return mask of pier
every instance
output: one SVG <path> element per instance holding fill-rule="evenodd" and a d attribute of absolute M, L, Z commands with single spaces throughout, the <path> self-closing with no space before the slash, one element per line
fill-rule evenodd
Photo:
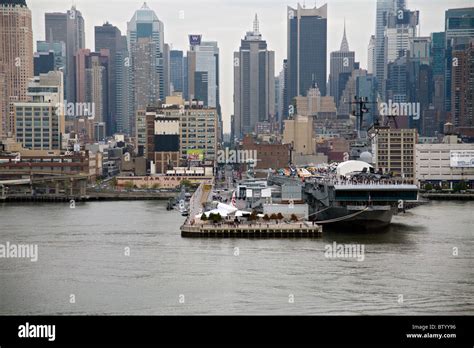
<path fill-rule="evenodd" d="M 243 238 L 291 238 L 314 237 L 320 237 L 322 234 L 322 226 L 316 225 L 312 225 L 305 223 L 283 223 L 281 224 L 258 224 L 246 225 L 248 224 L 234 225 L 225 224 L 217 225 L 201 225 L 195 226 L 186 224 L 181 227 L 181 237 L 211 237 L 230 238 L 234 237 Z"/>
<path fill-rule="evenodd" d="M 431 200 L 458 200 L 465 201 L 474 200 L 474 193 L 470 192 L 466 193 L 434 193 L 424 192 L 426 193 L 421 193 L 420 196 L 426 199 Z"/>
<path fill-rule="evenodd" d="M 72 200 L 77 201 L 102 201 L 135 200 L 166 200 L 177 197 L 178 192 L 173 191 L 151 192 L 144 191 L 136 192 L 109 190 L 97 190 L 88 188 L 87 185 L 89 178 L 85 175 L 51 175 L 45 176 L 39 175 L 31 175 L 27 178 L 17 178 L 4 180 L 0 178 L 0 202 L 68 202 Z"/>
<path fill-rule="evenodd" d="M 190 199 L 190 215 L 181 227 L 181 237 L 188 237 L 243 238 L 289 238 L 320 237 L 322 234 L 322 226 L 312 222 L 304 221 L 281 221 L 277 222 L 257 221 L 236 221 L 237 217 L 231 215 L 216 223 L 211 223 L 208 221 L 203 221 L 196 217 L 199 213 L 200 209 L 204 207 L 205 203 L 209 201 L 214 187 L 211 182 L 202 183 Z"/>

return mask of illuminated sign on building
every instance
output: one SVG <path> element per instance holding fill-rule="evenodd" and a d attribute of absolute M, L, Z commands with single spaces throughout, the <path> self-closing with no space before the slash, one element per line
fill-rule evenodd
<path fill-rule="evenodd" d="M 192 34 L 190 34 L 189 37 L 189 42 L 191 46 L 201 45 L 201 39 L 202 35 Z"/>

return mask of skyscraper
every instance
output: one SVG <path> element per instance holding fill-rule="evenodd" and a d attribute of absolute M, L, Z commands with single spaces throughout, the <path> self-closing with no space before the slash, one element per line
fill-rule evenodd
<path fill-rule="evenodd" d="M 282 71 L 283 75 L 283 92 L 281 104 L 281 117 L 279 121 L 280 127 L 281 128 L 283 124 L 283 120 L 287 119 L 289 115 L 289 108 L 288 110 L 289 101 L 288 92 L 289 94 L 288 87 L 289 80 L 288 71 L 288 60 L 284 58 L 283 63 L 283 67 Z"/>
<path fill-rule="evenodd" d="M 460 134 L 465 136 L 474 137 L 474 37 L 470 42 L 465 49 L 453 51 L 452 57 L 456 60 L 456 64 L 452 66 L 451 75 L 451 122 Z"/>
<path fill-rule="evenodd" d="M 121 38 L 122 38 L 120 30 L 116 27 L 107 22 L 101 26 L 95 26 L 95 51 L 98 52 L 102 49 L 108 49 L 110 55 L 108 75 L 108 83 L 109 87 L 108 91 L 109 109 L 109 113 L 106 120 L 104 120 L 107 124 L 106 130 L 108 135 L 112 135 L 116 131 L 117 115 L 117 92 L 116 83 L 117 79 L 116 72 L 117 69 L 116 64 L 116 57 L 117 53 L 121 48 Z"/>
<path fill-rule="evenodd" d="M 416 35 L 419 15 L 419 11 L 411 11 L 404 8 L 398 8 L 387 13 L 386 18 L 386 23 L 384 33 L 384 67 L 383 80 L 379 80 L 379 85 L 382 84 L 382 88 L 386 93 L 385 97 L 388 101 L 388 89 L 387 84 L 389 83 L 388 78 L 390 64 L 394 62 L 401 57 L 405 57 L 409 48 L 411 38 L 412 40 Z"/>
<path fill-rule="evenodd" d="M 128 49 L 133 58 L 134 51 L 133 46 L 138 43 L 140 39 L 148 39 L 149 43 L 153 45 L 155 51 L 153 54 L 155 59 L 152 63 L 158 78 L 158 82 L 156 86 L 157 95 L 157 99 L 165 100 L 165 89 L 164 66 L 163 56 L 164 48 L 164 25 L 158 18 L 155 12 L 148 7 L 145 2 L 142 7 L 136 11 L 131 19 L 127 24 L 127 31 Z M 140 51 L 143 47 L 144 41 L 142 40 Z"/>
<path fill-rule="evenodd" d="M 9 117 L 9 103 L 7 102 L 9 99 L 7 95 L 7 85 L 6 80 L 7 76 L 5 66 L 6 65 L 0 64 L 0 139 L 4 138 L 7 134 L 7 125 Z"/>
<path fill-rule="evenodd" d="M 409 97 L 408 92 L 408 81 L 407 77 L 408 71 L 408 60 L 406 56 L 403 56 L 396 59 L 395 61 L 388 64 L 387 70 L 386 93 L 386 100 L 391 100 L 398 103 L 404 102 L 408 102 Z"/>
<path fill-rule="evenodd" d="M 396 4 L 394 0 L 377 0 L 376 8 L 375 49 L 375 66 L 374 64 L 375 71 L 374 71 L 378 81 L 378 88 L 379 94 L 384 100 L 385 96 L 385 90 L 384 83 L 386 70 L 385 67 L 386 63 L 385 54 L 385 28 L 387 24 L 388 18 L 388 14 L 396 9 Z"/>
<path fill-rule="evenodd" d="M 45 13 L 45 33 L 46 41 L 61 41 L 65 43 L 67 42 L 68 25 L 67 24 L 67 13 L 53 12 L 55 13 Z"/>
<path fill-rule="evenodd" d="M 258 122 L 267 121 L 275 116 L 275 92 L 274 69 L 274 52 L 268 50 L 266 41 L 262 39 L 262 35 L 259 31 L 259 25 L 257 15 L 255 17 L 253 31 L 247 32 L 245 38 L 241 40 L 241 45 L 238 52 L 234 52 L 234 128 L 235 136 L 240 138 L 244 135 L 255 131 L 255 127 Z"/>
<path fill-rule="evenodd" d="M 4 75 L 0 79 L 0 89 L 6 90 L 6 94 L 2 93 L 3 97 L 0 96 L 0 101 L 4 104 L 0 106 L 0 137 L 6 136 L 8 132 L 15 132 L 15 126 L 13 108 L 11 102 L 27 100 L 27 88 L 29 79 L 33 77 L 33 38 L 31 12 L 28 7 L 25 0 L 2 0 L 0 3 L 0 74 Z"/>
<path fill-rule="evenodd" d="M 37 52 L 40 53 L 47 52 L 45 53 L 54 52 L 54 70 L 62 70 L 64 77 L 66 73 L 66 46 L 65 42 L 59 41 L 54 41 L 50 42 L 46 41 L 37 41 Z"/>
<path fill-rule="evenodd" d="M 183 99 L 185 100 L 189 100 L 189 98 L 188 91 L 189 93 L 188 84 L 189 80 L 188 75 L 188 61 L 187 56 L 184 56 L 183 59 Z"/>
<path fill-rule="evenodd" d="M 170 53 L 170 92 L 184 92 L 184 66 L 183 51 L 177 50 L 171 50 Z"/>
<path fill-rule="evenodd" d="M 458 50 L 462 51 L 468 47 L 470 38 L 474 37 L 474 7 L 466 8 L 448 9 L 445 13 L 445 28 L 446 58 L 445 81 L 445 90 L 446 94 L 445 99 L 445 108 L 447 112 L 451 111 L 451 76 L 453 65 L 456 64 L 452 53 L 453 50 Z"/>
<path fill-rule="evenodd" d="M 55 65 L 54 52 L 50 51 L 52 52 L 36 52 L 34 55 L 34 76 L 39 76 L 40 73 L 46 73 L 50 71 L 54 71 L 55 69 Z"/>
<path fill-rule="evenodd" d="M 367 70 L 369 74 L 374 74 L 375 70 L 375 47 L 376 43 L 375 36 L 371 35 L 368 46 L 367 63 Z"/>
<path fill-rule="evenodd" d="M 121 42 L 120 49 L 117 51 L 115 59 L 116 63 L 116 131 L 126 133 L 130 135 L 133 134 L 135 122 L 134 121 L 133 95 L 132 80 L 132 61 L 127 46 L 127 41 L 126 36 L 121 36 Z"/>
<path fill-rule="evenodd" d="M 445 101 L 446 92 L 445 91 L 445 85 L 446 53 L 445 32 L 436 32 L 431 34 L 431 52 L 432 60 L 433 82 L 433 105 L 434 107 L 440 115 L 439 123 L 435 127 L 436 130 L 441 132 L 443 126 L 446 122 Z"/>
<path fill-rule="evenodd" d="M 107 123 L 107 117 L 109 114 L 109 105 L 108 96 L 109 84 L 108 74 L 110 58 L 108 49 L 103 49 L 98 52 L 92 52 L 88 49 L 80 49 L 76 55 L 76 101 L 80 103 L 85 102 L 92 103 L 94 114 L 94 122 Z"/>
<path fill-rule="evenodd" d="M 222 138 L 222 119 L 220 103 L 219 72 L 219 49 L 217 41 L 201 41 L 201 35 L 189 35 L 190 49 L 187 53 L 186 62 L 187 60 L 187 85 L 188 91 L 187 95 L 189 100 L 196 99 L 202 101 L 205 107 L 214 108 L 217 110 L 218 118 L 219 142 Z"/>
<path fill-rule="evenodd" d="M 433 75 L 440 75 L 444 76 L 445 66 L 445 56 L 446 52 L 445 45 L 445 32 L 435 32 L 431 34 L 431 51 L 433 71 Z"/>
<path fill-rule="evenodd" d="M 343 83 L 339 84 L 339 78 L 341 73 L 351 73 L 354 69 L 355 52 L 349 50 L 349 46 L 346 35 L 346 29 L 344 23 L 344 28 L 342 41 L 339 51 L 331 52 L 330 57 L 330 73 L 329 77 L 330 85 L 330 95 L 333 96 L 337 106 L 340 101 L 339 99 L 345 86 L 344 80 Z"/>
<path fill-rule="evenodd" d="M 150 37 L 140 37 L 137 42 L 132 43 L 131 49 L 132 64 L 132 68 L 131 72 L 132 76 L 132 88 L 134 112 L 145 109 L 148 105 L 156 103 L 159 99 L 160 79 L 160 75 L 154 64 L 158 58 L 157 55 L 156 43 L 154 43 Z"/>
<path fill-rule="evenodd" d="M 345 76 L 340 82 L 345 81 L 345 86 L 341 94 L 341 101 L 337 109 L 337 114 L 343 116 L 347 116 L 352 112 L 353 108 L 348 102 L 354 100 L 354 97 L 358 96 L 357 93 L 357 79 L 363 76 L 367 76 L 367 70 L 359 69 L 359 65 L 357 63 L 354 70 L 350 73 L 341 73 L 341 76 L 345 74 L 349 74 L 349 76 Z"/>
<path fill-rule="evenodd" d="M 163 73 L 164 79 L 164 97 L 169 96 L 171 95 L 170 90 L 170 53 L 171 49 L 169 44 L 165 43 L 164 45 L 163 54 L 163 69 L 164 75 Z"/>
<path fill-rule="evenodd" d="M 365 75 L 361 75 L 356 77 L 356 96 L 359 97 L 365 98 L 369 101 L 373 102 L 377 100 L 377 82 L 376 77 L 372 74 Z M 362 129 L 367 129 L 372 126 L 375 120 L 377 113 L 375 110 L 376 106 L 369 104 L 368 111 L 364 116 L 362 127 Z"/>
<path fill-rule="evenodd" d="M 45 21 L 46 41 L 63 41 L 66 45 L 66 74 L 65 98 L 71 102 L 75 102 L 76 93 L 75 89 L 76 85 L 75 78 L 75 54 L 80 49 L 85 48 L 85 43 L 84 20 L 80 11 L 78 11 L 74 5 L 65 13 L 45 13 Z"/>
<path fill-rule="evenodd" d="M 204 102 L 205 106 L 216 108 L 220 108 L 219 99 L 219 49 L 216 41 L 201 41 L 201 35 L 189 35 L 190 44 L 190 48 L 187 54 L 188 74 L 188 93 L 189 99 L 197 99 Z"/>
<path fill-rule="evenodd" d="M 431 37 L 416 37 L 410 39 L 408 67 L 407 72 L 408 85 L 407 83 L 409 99 L 410 102 L 419 104 L 420 108 L 420 119 L 417 120 L 412 118 L 409 119 L 409 126 L 417 128 L 420 134 L 425 135 L 424 130 L 423 129 L 425 112 L 429 109 L 432 104 L 433 84 L 433 76 L 431 62 Z"/>
<path fill-rule="evenodd" d="M 397 10 L 388 14 L 384 33 L 385 39 L 385 55 L 384 59 L 385 63 L 390 63 L 394 61 L 398 58 L 404 56 L 410 47 L 410 40 L 416 36 L 418 23 L 419 13 L 418 11 L 412 11 L 405 9 L 397 9 Z"/>
<path fill-rule="evenodd" d="M 279 88 L 278 89 L 278 97 L 276 97 L 276 104 L 275 109 L 276 107 L 275 113 L 277 116 L 277 120 L 276 120 L 280 126 L 284 117 L 284 112 L 285 90 L 285 69 L 283 68 L 275 79 L 278 79 Z"/>
<path fill-rule="evenodd" d="M 287 7 L 287 31 L 288 35 L 287 40 L 287 57 L 288 79 L 286 84 L 287 92 L 286 109 L 292 102 L 293 98 L 299 95 L 305 96 L 307 92 L 315 81 L 322 95 L 326 95 L 326 72 L 327 50 L 327 3 L 319 8 L 303 8 L 299 3 L 297 8 Z"/>

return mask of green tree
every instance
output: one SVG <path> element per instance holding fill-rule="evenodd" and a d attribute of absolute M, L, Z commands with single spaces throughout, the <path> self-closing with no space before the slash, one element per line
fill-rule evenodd
<path fill-rule="evenodd" d="M 453 191 L 456 192 L 467 190 L 467 186 L 466 182 L 462 181 L 461 181 L 457 183 L 453 186 Z"/>
<path fill-rule="evenodd" d="M 270 219 L 274 220 L 278 220 L 278 216 L 274 213 L 272 213 L 270 217 Z"/>
<path fill-rule="evenodd" d="M 269 221 L 270 219 L 271 218 L 267 215 L 269 214 L 265 214 L 263 218 L 265 221 Z"/>
<path fill-rule="evenodd" d="M 112 188 L 116 188 L 117 184 L 117 179 L 118 178 L 114 177 L 110 180 L 110 184 Z"/>
<path fill-rule="evenodd" d="M 180 184 L 182 185 L 180 186 L 184 186 L 190 188 L 188 187 L 192 187 L 192 185 L 191 181 L 187 179 L 183 179 Z"/>
<path fill-rule="evenodd" d="M 294 222 L 298 221 L 298 217 L 294 214 L 292 214 L 291 217 L 291 221 L 295 221 Z"/>
<path fill-rule="evenodd" d="M 199 218 L 203 221 L 207 221 L 208 219 L 208 218 L 205 213 L 202 213 L 201 217 Z"/>
<path fill-rule="evenodd" d="M 254 221 L 258 219 L 257 213 L 254 209 L 248 217 L 249 222 L 250 221 Z"/>
<path fill-rule="evenodd" d="M 217 214 L 212 213 L 208 215 L 210 216 L 209 217 L 208 220 L 212 221 L 214 223 L 220 222 L 222 219 L 222 215 L 221 217 L 220 213 L 215 213 Z"/>
<path fill-rule="evenodd" d="M 280 211 L 277 215 L 277 219 L 280 220 L 282 220 L 284 217 Z"/>

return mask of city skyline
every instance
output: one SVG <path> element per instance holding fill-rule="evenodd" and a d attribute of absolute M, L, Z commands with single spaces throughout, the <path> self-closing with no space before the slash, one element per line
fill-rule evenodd
<path fill-rule="evenodd" d="M 304 316 L 314 321 L 309 329 L 282 325 L 276 341 L 295 345 L 300 335 L 313 340 L 320 316 L 363 318 L 364 325 L 341 325 L 353 331 L 341 334 L 340 323 L 325 323 L 318 341 L 324 340 L 330 327 L 340 331 L 327 338 L 351 343 L 365 334 L 373 343 L 393 339 L 402 342 L 464 342 L 469 332 L 459 319 L 474 314 L 472 262 L 474 212 L 474 7 L 471 0 L 326 0 L 291 2 L 287 0 L 205 0 L 196 3 L 189 0 L 114 0 L 95 3 L 91 0 L 0 0 L 0 284 L 0 320 L 8 320 L 4 344 L 78 341 L 76 317 L 98 318 L 107 325 L 79 323 L 89 331 L 78 338 L 91 343 L 90 329 L 103 338 L 123 334 L 122 343 L 157 337 L 148 315 L 162 328 L 167 316 L 175 316 L 174 327 L 190 329 L 190 335 L 173 335 L 172 340 L 194 343 L 202 330 L 191 322 L 178 325 L 179 316 L 219 316 L 242 315 L 251 333 L 262 328 L 251 316 Z M 106 316 L 140 317 L 140 326 L 108 329 Z M 389 325 L 379 329 L 363 317 L 390 316 Z M 434 325 L 416 323 L 419 315 L 429 318 Z"/>
<path fill-rule="evenodd" d="M 202 34 L 203 41 L 217 41 L 220 49 L 220 91 L 224 130 L 225 134 L 230 131 L 230 117 L 233 113 L 233 69 L 232 60 L 233 52 L 238 49 L 242 35 L 248 28 L 248 24 L 258 13 L 260 24 L 260 29 L 268 44 L 275 53 L 275 75 L 277 76 L 282 68 L 283 61 L 286 57 L 286 6 L 296 6 L 297 2 L 267 0 L 256 3 L 244 0 L 237 4 L 227 1 L 208 0 L 198 3 L 186 0 L 176 1 L 147 1 L 148 6 L 157 13 L 159 19 L 164 23 L 165 31 L 164 41 L 172 45 L 172 49 L 186 51 L 188 47 L 188 34 Z M 345 22 L 347 39 L 349 41 L 351 50 L 355 51 L 355 61 L 360 62 L 361 68 L 367 69 L 367 49 L 371 34 L 375 34 L 375 23 L 376 1 L 355 1 L 330 0 L 326 1 L 317 1 L 317 7 L 328 4 L 327 76 L 329 72 L 329 53 L 339 50 Z M 86 48 L 94 49 L 94 27 L 103 25 L 107 21 L 120 29 L 122 33 L 126 33 L 126 26 L 132 14 L 144 4 L 142 0 L 132 2 L 120 0 L 113 2 L 114 12 L 109 12 L 111 2 L 94 4 L 89 0 L 78 0 L 69 4 L 56 0 L 40 3 L 29 1 L 28 5 L 32 12 L 34 42 L 45 39 L 44 12 L 66 12 L 74 3 L 84 18 L 85 26 Z M 443 31 L 445 11 L 449 8 L 469 7 L 470 3 L 466 0 L 432 2 L 421 0 L 413 0 L 406 3 L 407 8 L 420 11 L 419 35 L 428 37 L 431 32 Z M 215 17 L 208 10 L 213 9 L 215 4 L 219 4 L 219 8 L 230 14 Z M 363 15 L 367 16 L 366 27 L 361 28 L 358 22 Z M 314 7 L 314 2 L 306 2 L 306 8 Z"/>

